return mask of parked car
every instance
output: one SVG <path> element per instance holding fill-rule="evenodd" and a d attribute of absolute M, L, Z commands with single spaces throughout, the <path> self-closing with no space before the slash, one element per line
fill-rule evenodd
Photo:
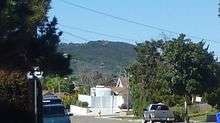
<path fill-rule="evenodd" d="M 43 123 L 71 123 L 70 119 L 69 117 L 73 114 L 68 114 L 65 109 L 63 104 L 51 104 L 47 105 L 43 105 Z"/>
<path fill-rule="evenodd" d="M 169 107 L 164 104 L 160 103 L 156 104 L 153 104 L 149 105 L 149 107 L 145 109 L 144 108 L 143 121 L 145 123 L 149 122 L 151 123 L 155 122 L 170 123 L 174 122 L 175 119 L 174 116 L 173 112 L 170 109 L 169 111 Z"/>

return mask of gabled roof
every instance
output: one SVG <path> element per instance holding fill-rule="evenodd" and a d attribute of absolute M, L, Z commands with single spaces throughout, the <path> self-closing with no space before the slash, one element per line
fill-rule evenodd
<path fill-rule="evenodd" d="M 128 84 L 128 78 L 126 77 L 119 77 L 116 84 L 116 87 L 125 88 L 127 88 Z"/>

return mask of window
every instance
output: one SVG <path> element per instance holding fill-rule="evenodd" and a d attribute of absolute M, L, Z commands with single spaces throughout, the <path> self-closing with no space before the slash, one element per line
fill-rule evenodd
<path fill-rule="evenodd" d="M 56 104 L 62 104 L 62 101 L 59 99 L 44 99 L 43 101 L 43 105 Z"/>
<path fill-rule="evenodd" d="M 169 110 L 168 106 L 162 105 L 152 105 L 151 108 L 151 110 Z"/>

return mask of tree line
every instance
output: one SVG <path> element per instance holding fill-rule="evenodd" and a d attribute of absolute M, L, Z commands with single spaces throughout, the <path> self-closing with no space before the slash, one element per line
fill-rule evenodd
<path fill-rule="evenodd" d="M 214 54 L 214 52 L 209 52 L 209 46 L 205 46 L 205 42 L 201 41 L 197 43 L 194 42 L 183 34 L 181 34 L 176 38 L 165 40 L 158 40 L 146 41 L 143 43 L 138 43 L 135 48 L 137 55 L 137 59 L 136 63 L 132 64 L 127 68 L 129 72 L 130 76 L 130 87 L 131 95 L 133 99 L 133 108 L 135 115 L 141 116 L 144 108 L 151 103 L 156 103 L 161 102 L 165 103 L 170 106 L 183 105 L 185 101 L 190 104 L 193 97 L 198 96 L 202 96 L 204 101 L 215 107 L 219 109 L 219 97 L 220 67 Z"/>

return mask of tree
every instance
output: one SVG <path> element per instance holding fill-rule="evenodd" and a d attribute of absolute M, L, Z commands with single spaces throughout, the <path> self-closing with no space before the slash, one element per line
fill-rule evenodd
<path fill-rule="evenodd" d="M 133 107 L 135 115 L 141 116 L 142 114 L 143 109 L 147 106 L 147 104 L 151 103 L 153 97 L 149 95 L 153 94 L 150 88 L 148 87 L 151 85 L 156 81 L 157 66 L 160 61 L 160 53 L 159 49 L 163 48 L 162 47 L 163 41 L 159 40 L 161 41 L 151 41 L 153 42 L 146 41 L 143 43 L 139 43 L 135 48 L 135 49 L 137 53 L 137 62 L 129 67 L 128 70 L 130 75 L 132 75 L 129 80 L 130 80 L 129 86 L 130 86 L 131 95 L 133 100 Z"/>
<path fill-rule="evenodd" d="M 174 106 L 178 104 L 182 104 L 183 100 L 189 102 L 193 95 L 198 95 L 202 96 L 208 93 L 217 88 L 218 84 L 216 60 L 214 57 L 214 53 L 208 51 L 208 47 L 204 47 L 205 43 L 201 42 L 197 43 L 193 43 L 190 39 L 186 39 L 185 35 L 181 34 L 178 38 L 174 38 L 170 40 L 166 41 L 161 40 L 157 41 L 147 41 L 143 43 L 137 44 L 136 48 L 137 56 L 137 62 L 129 67 L 129 72 L 132 77 L 130 77 L 130 83 L 131 94 L 134 102 L 133 106 L 135 115 L 141 115 L 143 108 L 149 103 L 162 102 L 167 104 L 171 106 Z"/>
<path fill-rule="evenodd" d="M 77 78 L 73 77 L 69 79 L 66 77 L 59 76 L 49 75 L 51 76 L 47 76 L 43 82 L 42 84 L 45 90 L 52 91 L 50 92 L 58 93 L 60 89 L 61 92 L 69 93 L 72 93 L 74 88 L 72 81 L 77 80 L 75 79 Z"/>
<path fill-rule="evenodd" d="M 218 12 L 219 12 L 218 15 L 220 18 L 220 3 L 217 4 L 219 5 Z"/>
<path fill-rule="evenodd" d="M 182 95 L 191 97 L 193 95 L 203 95 L 205 91 L 206 92 L 210 92 L 217 86 L 216 67 L 216 60 L 214 57 L 214 53 L 212 52 L 208 52 L 208 47 L 204 48 L 204 42 L 194 43 L 189 39 L 185 39 L 185 35 L 181 34 L 178 38 L 171 40 L 173 41 L 168 41 L 164 46 L 163 58 L 167 65 L 169 66 L 166 73 L 164 75 L 169 83 L 171 88 L 172 92 L 178 95 Z"/>
<path fill-rule="evenodd" d="M 210 92 L 217 87 L 218 83 L 216 75 L 216 60 L 214 57 L 214 53 L 208 51 L 208 47 L 204 47 L 205 43 L 201 42 L 197 43 L 193 43 L 190 39 L 185 39 L 185 35 L 181 34 L 178 38 L 175 39 L 175 38 L 170 41 L 166 42 L 164 46 L 164 50 L 162 56 L 164 60 L 164 61 L 167 65 L 166 71 L 163 75 L 165 79 L 168 83 L 171 90 L 173 94 L 178 95 L 185 97 L 185 107 L 186 107 L 188 102 L 190 102 L 191 98 L 195 95 L 199 95 L 201 96 L 205 94 L 206 92 Z M 187 108 L 184 108 L 186 109 L 185 111 L 187 115 Z"/>
<path fill-rule="evenodd" d="M 10 122 L 15 122 L 30 123 L 33 118 L 30 118 L 33 113 L 33 107 L 28 109 L 28 111 L 23 108 L 23 106 L 18 106 L 19 102 L 25 102 L 21 104 L 27 107 L 31 105 L 32 93 L 32 86 L 28 84 L 28 81 L 23 79 L 25 78 L 27 72 L 34 66 L 40 66 L 41 70 L 42 68 L 46 74 L 50 74 L 54 73 L 59 74 L 66 74 L 72 72 L 68 69 L 69 63 L 69 58 L 65 58 L 62 53 L 56 51 L 57 46 L 60 42 L 59 37 L 62 33 L 57 31 L 56 25 L 57 23 L 56 19 L 53 19 L 50 23 L 47 18 L 47 13 L 50 7 L 50 0 L 1 0 L 0 3 L 0 68 L 2 76 L 9 77 L 17 81 L 12 81 L 8 79 L 0 78 L 1 98 L 0 103 L 8 102 L 8 97 L 12 98 L 10 105 L 12 103 L 10 112 L 8 112 L 7 108 L 3 111 L 5 115 L 9 115 L 16 120 Z M 13 116 L 9 113 L 19 111 L 21 111 L 16 113 Z M 27 115 L 18 116 L 23 113 Z M 23 119 L 23 121 L 19 121 L 18 119 Z M 30 112 L 29 114 L 24 112 Z M 3 122 L 9 122 L 8 120 Z M 17 96 L 20 97 L 22 98 L 17 98 Z M 16 75 L 19 73 L 19 76 Z M 31 91 L 24 91 L 29 90 Z"/>
<path fill-rule="evenodd" d="M 21 70 L 25 72 L 33 66 L 40 66 L 40 68 L 44 70 L 45 73 L 49 74 L 53 73 L 54 74 L 66 74 L 71 73 L 69 66 L 70 57 L 65 58 L 62 53 L 57 52 L 57 47 L 60 41 L 59 37 L 62 35 L 62 32 L 57 32 L 57 20 L 55 17 L 50 23 L 47 17 L 47 12 L 50 7 L 50 0 L 19 0 L 15 1 L 9 0 L 4 0 L 2 6 L 0 13 L 0 69 L 13 70 Z"/>
<path fill-rule="evenodd" d="M 217 88 L 212 90 L 212 92 L 210 92 L 206 93 L 204 97 L 205 97 L 205 101 L 209 102 L 207 103 L 214 107 L 218 110 L 220 110 L 220 87 L 218 84 Z M 219 84 L 220 82 L 220 65 L 218 61 L 217 65 L 217 69 L 216 74 L 218 82 Z"/>

